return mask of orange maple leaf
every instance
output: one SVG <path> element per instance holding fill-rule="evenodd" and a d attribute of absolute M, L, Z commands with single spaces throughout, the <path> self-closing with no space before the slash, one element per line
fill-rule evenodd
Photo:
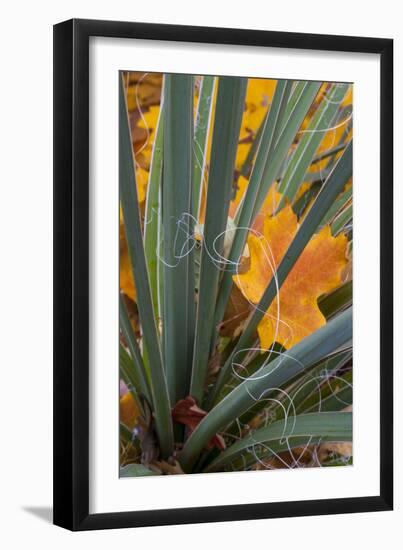
<path fill-rule="evenodd" d="M 347 263 L 346 253 L 347 239 L 343 233 L 333 238 L 329 226 L 326 226 L 310 240 L 280 289 L 279 294 L 272 303 L 258 327 L 258 332 L 262 348 L 267 349 L 276 341 L 288 349 L 325 324 L 326 320 L 319 308 L 317 302 L 318 297 L 338 287 L 342 282 L 342 273 Z M 266 216 L 264 220 L 263 234 L 260 238 L 252 233 L 247 237 L 250 257 L 250 267 L 248 271 L 234 276 L 235 283 L 250 302 L 257 304 L 298 230 L 298 221 L 290 205 L 286 205 L 276 216 Z"/>

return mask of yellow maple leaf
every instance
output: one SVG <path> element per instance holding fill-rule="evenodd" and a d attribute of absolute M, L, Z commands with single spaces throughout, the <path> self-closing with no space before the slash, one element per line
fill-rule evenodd
<path fill-rule="evenodd" d="M 143 128 L 147 130 L 151 133 L 156 129 L 158 121 L 160 109 L 160 105 L 150 106 L 147 111 L 142 113 L 138 121 L 137 126 Z"/>
<path fill-rule="evenodd" d="M 275 211 L 280 202 L 282 195 L 277 190 L 276 185 L 272 185 L 269 190 L 265 199 L 256 217 L 252 227 L 255 232 L 262 232 L 264 220 L 267 215 L 271 216 Z M 237 191 L 234 199 L 230 202 L 229 215 L 231 218 L 235 218 L 236 212 L 243 198 L 249 183 L 247 179 L 241 175 L 238 179 L 237 186 Z"/>
<path fill-rule="evenodd" d="M 323 138 L 316 152 L 316 156 L 328 151 L 337 145 L 345 132 L 351 119 L 351 113 L 345 113 L 342 119 L 338 118 L 333 122 L 332 128 L 325 132 L 324 133 Z M 314 163 L 312 163 L 308 170 L 310 172 L 315 172 L 320 170 L 324 170 L 330 159 L 326 158 L 324 160 Z M 340 105 L 342 107 L 352 106 L 352 86 L 349 86 L 345 96 Z M 352 133 L 351 128 L 346 138 L 346 142 L 351 139 Z M 335 156 L 336 159 L 341 156 L 342 151 Z M 303 124 L 307 124 L 306 120 Z"/>
<path fill-rule="evenodd" d="M 246 107 L 242 121 L 240 139 L 246 137 L 251 130 L 256 132 L 262 122 L 272 100 L 277 81 L 268 79 L 254 79 L 249 79 L 245 101 Z"/>
<path fill-rule="evenodd" d="M 238 146 L 236 160 L 236 169 L 240 170 L 245 161 L 251 146 L 252 140 L 260 126 L 268 110 L 268 107 L 272 100 L 277 81 L 269 79 L 249 78 L 245 100 L 245 108 L 242 119 L 239 140 L 240 142 Z"/>
<path fill-rule="evenodd" d="M 149 173 L 141 167 L 137 166 L 136 171 L 136 183 L 137 187 L 138 201 L 140 204 L 143 203 L 146 197 L 146 193 L 148 181 Z"/>
<path fill-rule="evenodd" d="M 144 133 L 143 140 L 139 145 L 135 151 L 136 160 L 142 168 L 149 169 L 151 161 L 152 153 L 156 132 L 160 110 L 160 105 L 152 106 L 147 110 L 141 113 L 141 116 L 137 122 L 135 129 Z"/>
<path fill-rule="evenodd" d="M 293 267 L 281 288 L 279 294 L 272 303 L 258 327 L 258 332 L 262 348 L 267 349 L 276 341 L 288 349 L 326 323 L 326 321 L 317 304 L 318 297 L 338 287 L 342 282 L 342 273 L 347 263 L 346 255 L 347 239 L 343 233 L 333 238 L 329 226 L 325 226 L 321 231 L 312 238 Z M 250 302 L 257 304 L 298 230 L 297 218 L 289 204 L 274 216 L 264 218 L 263 237 L 257 237 L 252 233 L 247 237 L 250 257 L 250 267 L 248 271 L 234 276 L 235 283 Z"/>
<path fill-rule="evenodd" d="M 141 108 L 156 104 L 160 102 L 162 78 L 162 73 L 131 72 L 128 74 L 129 78 L 127 92 L 128 110 L 131 112 Z"/>

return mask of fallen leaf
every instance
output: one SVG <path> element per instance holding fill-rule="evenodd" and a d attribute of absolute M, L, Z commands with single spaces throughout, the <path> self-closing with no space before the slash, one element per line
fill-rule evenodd
<path fill-rule="evenodd" d="M 181 467 L 178 461 L 171 457 L 167 461 L 161 460 L 163 461 L 154 461 L 148 465 L 152 471 L 156 473 L 168 475 L 172 475 L 185 474 Z"/>
<path fill-rule="evenodd" d="M 256 217 L 252 226 L 255 232 L 261 232 L 263 229 L 264 220 L 267 215 L 271 216 L 275 211 L 280 202 L 282 195 L 277 191 L 277 187 L 274 183 L 270 188 L 262 205 Z M 232 218 L 235 218 L 236 212 L 246 192 L 249 181 L 241 175 L 238 179 L 237 185 L 237 189 L 235 197 L 230 203 L 229 214 Z"/>
<path fill-rule="evenodd" d="M 251 307 L 249 303 L 245 298 L 240 290 L 235 285 L 231 292 L 231 293 L 223 320 L 219 328 L 220 336 L 234 336 L 237 329 L 240 325 L 249 315 Z"/>
<path fill-rule="evenodd" d="M 137 404 L 135 400 L 129 391 L 120 398 L 120 421 L 124 424 L 130 429 L 134 427 L 140 414 L 140 411 Z"/>
<path fill-rule="evenodd" d="M 317 300 L 319 296 L 336 288 L 342 283 L 342 273 L 347 263 L 346 255 L 347 239 L 343 234 L 333 237 L 329 226 L 325 226 L 321 231 L 312 238 L 293 267 L 279 292 L 280 300 L 275 298 L 258 327 L 258 332 L 262 348 L 267 349 L 276 341 L 288 349 L 325 324 L 326 320 L 318 307 Z M 234 275 L 234 282 L 250 302 L 257 304 L 298 230 L 297 218 L 290 205 L 286 205 L 277 215 L 264 217 L 263 237 L 257 237 L 252 233 L 247 237 L 250 257 L 250 268 L 247 272 Z M 275 322 L 279 317 L 279 323 Z"/>
<path fill-rule="evenodd" d="M 275 80 L 254 78 L 256 79 L 248 79 L 248 83 L 245 101 L 245 108 L 242 119 L 239 140 L 240 142 L 238 146 L 236 160 L 236 169 L 239 171 L 246 159 L 252 142 L 267 112 L 273 97 L 277 81 Z"/>
<path fill-rule="evenodd" d="M 332 124 L 332 129 L 325 132 L 322 140 L 315 154 L 318 155 L 324 153 L 337 145 L 345 132 L 351 119 L 352 107 L 352 85 L 350 85 L 343 100 L 340 104 L 340 108 L 351 107 L 351 109 L 346 111 L 341 117 L 336 117 L 336 120 Z M 327 101 L 326 94 L 329 90 L 329 85 L 323 86 L 313 106 L 303 124 L 301 129 L 305 129 L 308 124 L 310 119 L 319 105 L 319 101 Z M 318 162 L 314 163 L 309 167 L 308 172 L 314 172 L 325 169 L 329 161 L 329 157 Z M 352 130 L 350 129 L 346 138 L 346 141 L 352 137 Z M 339 152 L 334 158 L 336 159 L 340 157 L 343 152 Z M 303 133 L 299 135 L 302 137 Z"/>
<path fill-rule="evenodd" d="M 162 74 L 160 73 L 129 72 L 127 77 L 129 77 L 127 99 L 129 112 L 130 112 L 153 105 L 159 104 L 161 96 Z"/>
<path fill-rule="evenodd" d="M 119 274 L 120 276 L 120 288 L 123 293 L 128 296 L 131 300 L 136 301 L 136 291 L 133 278 L 132 271 L 131 263 L 126 240 L 125 237 L 124 228 L 123 224 L 120 224 L 120 260 L 119 258 L 120 266 Z"/>
<path fill-rule="evenodd" d="M 172 411 L 172 417 L 175 422 L 183 424 L 188 427 L 191 434 L 197 426 L 207 414 L 207 412 L 198 407 L 194 398 L 189 396 L 184 399 L 178 401 Z M 210 440 L 207 446 L 208 449 L 215 447 L 223 451 L 226 447 L 224 439 L 221 435 L 217 433 Z"/>
<path fill-rule="evenodd" d="M 319 457 L 321 454 L 326 455 L 334 453 L 341 455 L 345 457 L 351 457 L 353 453 L 352 450 L 352 442 L 328 442 L 321 445 L 320 448 Z"/>

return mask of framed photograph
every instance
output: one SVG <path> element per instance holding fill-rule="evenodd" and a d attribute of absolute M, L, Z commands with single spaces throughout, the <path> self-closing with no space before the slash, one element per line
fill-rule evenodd
<path fill-rule="evenodd" d="M 334 36 L 72 19 L 54 26 L 54 523 L 65 528 L 80 530 L 390 510 L 393 505 L 393 401 L 392 160 L 393 44 L 392 39 Z"/>

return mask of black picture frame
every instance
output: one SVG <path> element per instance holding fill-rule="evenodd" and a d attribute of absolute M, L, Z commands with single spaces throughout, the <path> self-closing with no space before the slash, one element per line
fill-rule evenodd
<path fill-rule="evenodd" d="M 54 25 L 54 524 L 73 530 L 83 530 L 192 523 L 391 510 L 393 504 L 393 245 L 393 40 L 388 39 L 199 27 L 74 19 Z M 89 238 L 89 41 L 92 36 L 272 47 L 381 54 L 381 115 L 380 132 L 381 154 L 380 174 L 381 194 L 380 206 L 381 216 L 381 302 L 380 325 L 381 350 L 380 413 L 381 424 L 380 441 L 380 493 L 372 496 L 349 498 L 172 509 L 94 514 L 89 512 Z"/>

